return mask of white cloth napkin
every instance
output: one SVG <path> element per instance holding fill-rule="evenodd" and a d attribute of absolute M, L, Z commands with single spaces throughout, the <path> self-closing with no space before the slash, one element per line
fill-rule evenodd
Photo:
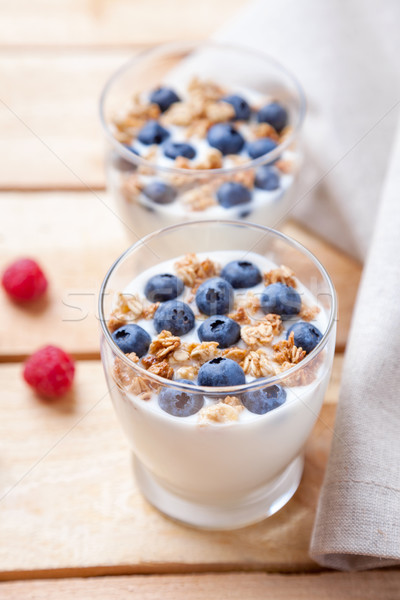
<path fill-rule="evenodd" d="M 322 565 L 347 570 L 372 568 L 400 564 L 400 265 L 400 127 L 396 139 L 396 125 L 400 100 L 400 2 L 396 0 L 348 0 L 344 2 L 337 0 L 259 0 L 248 5 L 244 11 L 215 36 L 220 41 L 240 43 L 270 53 L 295 73 L 303 85 L 308 99 L 308 113 L 304 130 L 306 157 L 295 214 L 320 235 L 362 260 L 368 255 L 348 343 L 332 449 L 318 507 L 310 551 L 311 556 Z"/>
<path fill-rule="evenodd" d="M 295 215 L 318 233 L 361 260 L 365 258 L 374 226 L 379 198 L 391 151 L 396 123 L 396 106 L 400 99 L 400 34 L 400 2 L 395 0 L 259 0 L 245 6 L 244 10 L 214 36 L 216 40 L 240 44 L 266 52 L 277 59 L 297 76 L 306 93 L 308 108 L 304 129 L 305 151 L 305 167 L 302 172 Z"/>

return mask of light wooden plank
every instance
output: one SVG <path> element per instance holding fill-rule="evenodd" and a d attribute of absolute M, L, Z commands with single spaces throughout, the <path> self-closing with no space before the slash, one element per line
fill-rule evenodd
<path fill-rule="evenodd" d="M 104 193 L 56 192 L 50 193 L 0 193 L 0 271 L 16 257 L 26 255 L 36 257 L 42 264 L 49 276 L 51 286 L 48 303 L 31 308 L 27 307 L 22 308 L 10 302 L 4 293 L 0 293 L 0 310 L 3 316 L 0 322 L 0 360 L 13 359 L 25 356 L 44 343 L 58 343 L 78 356 L 85 357 L 98 355 L 98 339 L 97 298 L 101 282 L 110 265 L 130 243 L 114 210 L 113 202 Z M 291 224 L 284 229 L 313 250 L 332 275 L 338 290 L 341 308 L 339 323 L 338 347 L 342 348 L 346 340 L 353 302 L 360 273 L 360 266 L 342 253 L 307 233 L 299 225 Z"/>
<path fill-rule="evenodd" d="M 34 4 L 26 0 L 19 0 L 15 2 L 2 2 L 2 18 L 0 22 L 0 39 L 3 46 L 37 45 L 42 46 L 114 46 L 163 43 L 168 41 L 185 40 L 189 41 L 202 39 L 208 36 L 245 4 L 245 0 L 201 0 L 168 0 L 168 2 L 157 0 L 80 0 L 59 0 L 55 2 L 48 0 L 37 0 Z"/>
<path fill-rule="evenodd" d="M 328 573 L 286 576 L 276 574 L 254 573 L 207 574 L 175 576 L 145 576 L 107 577 L 82 579 L 50 580 L 4 583 L 0 585 L 0 597 L 9 600 L 19 600 L 24 597 L 33 600 L 44 600 L 55 597 L 59 600 L 66 600 L 74 598 L 81 600 L 117 600 L 135 596 L 143 600 L 210 600 L 225 600 L 229 598 L 233 600 L 324 600 L 390 600 L 397 598 L 400 585 L 400 571 L 389 571 L 375 571 L 364 573 Z"/>
<path fill-rule="evenodd" d="M 71 397 L 57 404 L 50 405 L 38 400 L 21 378 L 21 364 L 0 365 L 0 388 L 3 394 L 0 409 L 0 535 L 0 579 L 32 577 L 141 573 L 236 570 L 302 571 L 318 568 L 308 556 L 308 547 L 319 489 L 322 481 L 332 435 L 340 360 L 335 361 L 335 375 L 320 417 L 307 446 L 305 473 L 299 490 L 284 509 L 263 523 L 232 532 L 210 533 L 183 527 L 162 516 L 143 499 L 133 481 L 129 451 L 113 413 L 100 363 L 95 361 L 78 362 L 75 390 Z"/>
<path fill-rule="evenodd" d="M 105 187 L 103 163 L 104 143 L 98 115 L 98 101 L 102 87 L 112 72 L 126 61 L 134 53 L 126 51 L 82 53 L 41 52 L 5 53 L 0 55 L 0 69 L 2 76 L 2 89 L 0 105 L 0 154 L 2 158 L 2 168 L 0 172 L 0 188 L 13 189 L 58 188 L 81 189 Z M 44 20 L 42 14 L 38 12 L 38 18 Z"/>

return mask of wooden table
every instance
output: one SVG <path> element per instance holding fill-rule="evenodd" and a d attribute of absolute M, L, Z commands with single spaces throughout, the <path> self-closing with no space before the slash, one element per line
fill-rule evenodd
<path fill-rule="evenodd" d="M 97 117 L 97 99 L 104 80 L 123 61 L 144 46 L 172 39 L 203 39 L 245 2 L 241 0 L 189 0 L 60 0 L 56 3 L 2 0 L 0 63 L 1 80 L 0 115 L 1 188 L 0 269 L 17 256 L 34 256 L 43 264 L 51 283 L 48 301 L 32 309 L 16 307 L 0 293 L 0 432 L 0 580 L 0 598 L 125 598 L 128 593 L 143 599 L 224 598 L 265 599 L 394 598 L 400 583 L 399 570 L 348 575 L 321 570 L 307 555 L 317 500 L 332 437 L 342 358 L 361 269 L 359 264 L 292 222 L 283 229 L 314 251 L 331 273 L 338 290 L 340 302 L 339 333 L 333 378 L 323 409 L 308 445 L 304 478 L 296 495 L 282 511 L 261 524 L 228 533 L 207 533 L 183 527 L 161 516 L 141 497 L 132 478 L 129 453 L 112 411 L 99 359 L 96 303 L 99 285 L 109 264 L 128 244 L 118 220 L 111 215 L 112 201 L 106 196 L 103 166 L 103 141 Z M 21 364 L 25 357 L 44 343 L 60 344 L 78 359 L 75 392 L 65 400 L 53 406 L 36 400 L 21 378 Z"/>

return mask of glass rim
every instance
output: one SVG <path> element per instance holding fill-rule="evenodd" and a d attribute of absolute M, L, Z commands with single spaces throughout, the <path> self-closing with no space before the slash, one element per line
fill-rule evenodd
<path fill-rule="evenodd" d="M 285 234 L 269 227 L 250 223 L 243 223 L 233 220 L 214 220 L 210 219 L 176 224 L 154 231 L 133 244 L 116 259 L 108 270 L 101 285 L 98 306 L 101 327 L 105 340 L 110 346 L 113 353 L 138 374 L 166 387 L 207 396 L 243 394 L 248 391 L 276 385 L 300 371 L 315 359 L 324 348 L 336 323 L 337 301 L 336 292 L 332 281 L 327 271 L 315 255 L 300 243 Z M 105 292 L 110 278 L 118 267 L 129 255 L 142 246 L 147 246 L 150 241 L 161 234 L 165 234 L 171 231 L 191 226 L 200 226 L 211 225 L 216 223 L 224 225 L 248 228 L 270 234 L 280 239 L 305 255 L 317 268 L 328 285 L 332 303 L 327 328 L 320 341 L 317 345 L 303 360 L 284 372 L 274 376 L 254 379 L 256 380 L 241 385 L 212 387 L 181 383 L 179 381 L 166 379 L 150 372 L 132 361 L 125 355 L 115 343 L 107 326 L 104 311 L 103 301 L 106 296 Z"/>
<path fill-rule="evenodd" d="M 107 139 L 122 158 L 136 166 L 141 166 L 172 175 L 184 175 L 188 177 L 208 177 L 212 174 L 218 175 L 233 174 L 268 163 L 277 159 L 280 155 L 294 140 L 297 136 L 303 123 L 306 111 L 306 100 L 302 86 L 295 76 L 278 61 L 267 54 L 245 46 L 215 42 L 173 42 L 154 46 L 140 52 L 132 58 L 127 61 L 112 74 L 105 84 L 100 95 L 99 106 L 100 121 L 104 132 Z M 186 49 L 200 49 L 204 47 L 241 51 L 247 54 L 251 54 L 273 65 L 284 74 L 293 84 L 298 95 L 299 103 L 299 113 L 292 130 L 283 142 L 271 151 L 255 159 L 250 160 L 244 164 L 233 167 L 224 167 L 216 169 L 189 169 L 160 165 L 135 154 L 115 138 L 105 115 L 105 105 L 108 95 L 116 81 L 133 66 L 149 56 Z"/>

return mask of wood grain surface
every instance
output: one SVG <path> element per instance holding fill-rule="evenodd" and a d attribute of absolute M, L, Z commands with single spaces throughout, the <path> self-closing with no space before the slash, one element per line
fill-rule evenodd
<path fill-rule="evenodd" d="M 234 600 L 396 600 L 400 586 L 400 571 L 374 571 L 366 573 L 328 573 L 286 576 L 277 574 L 253 573 L 209 574 L 176 576 L 151 576 L 105 577 L 90 579 L 70 579 L 54 581 L 14 582 L 0 584 L 0 599 L 9 600 L 46 600 L 50 598 L 65 600 L 76 597 L 80 600 L 115 600 L 123 598 L 139 598 L 143 600 L 161 599 L 166 600 L 224 600 L 228 598 Z"/>
<path fill-rule="evenodd" d="M 0 294 L 0 310 L 3 316 L 0 322 L 0 361 L 21 359 L 43 344 L 58 343 L 79 358 L 99 357 L 99 326 L 97 314 L 97 303 L 100 286 L 105 274 L 112 263 L 131 242 L 125 234 L 111 200 L 107 194 L 102 192 L 64 192 L 30 193 L 0 193 L 0 208 L 2 216 L 0 223 L 0 271 L 14 258 L 26 255 L 36 257 L 48 274 L 51 285 L 47 301 L 29 308 L 23 308 L 10 302 L 4 294 Z M 311 235 L 294 223 L 290 223 L 282 229 L 314 252 L 332 275 L 339 296 L 338 349 L 344 348 L 361 270 L 360 265 L 333 247 Z M 13 322 L 18 322 L 18 328 L 13 327 Z"/>
<path fill-rule="evenodd" d="M 94 361 L 78 362 L 75 390 L 62 402 L 50 405 L 34 397 L 21 378 L 21 364 L 0 364 L 0 387 L 2 394 L 0 411 L 0 579 L 62 575 L 125 573 L 151 573 L 217 570 L 256 570 L 283 571 L 310 570 L 318 568 L 308 556 L 308 546 L 318 494 L 322 480 L 332 435 L 341 363 L 340 357 L 335 360 L 334 376 L 322 411 L 308 444 L 304 477 L 298 492 L 283 510 L 260 524 L 231 532 L 215 533 L 194 530 L 177 524 L 158 513 L 141 496 L 132 477 L 130 453 L 113 412 L 100 362 Z"/>
<path fill-rule="evenodd" d="M 92 47 L 134 46 L 140 44 L 148 45 L 179 40 L 195 41 L 205 38 L 234 14 L 240 8 L 245 5 L 246 0 L 201 0 L 117 0 L 58 0 L 54 2 L 46 0 L 37 0 L 33 3 L 28 0 L 8 1 L 1 1 L 2 16 L 0 23 L 1 46 L 22 48 L 42 46 L 52 48 L 60 46 L 74 48 L 83 46 Z"/>

